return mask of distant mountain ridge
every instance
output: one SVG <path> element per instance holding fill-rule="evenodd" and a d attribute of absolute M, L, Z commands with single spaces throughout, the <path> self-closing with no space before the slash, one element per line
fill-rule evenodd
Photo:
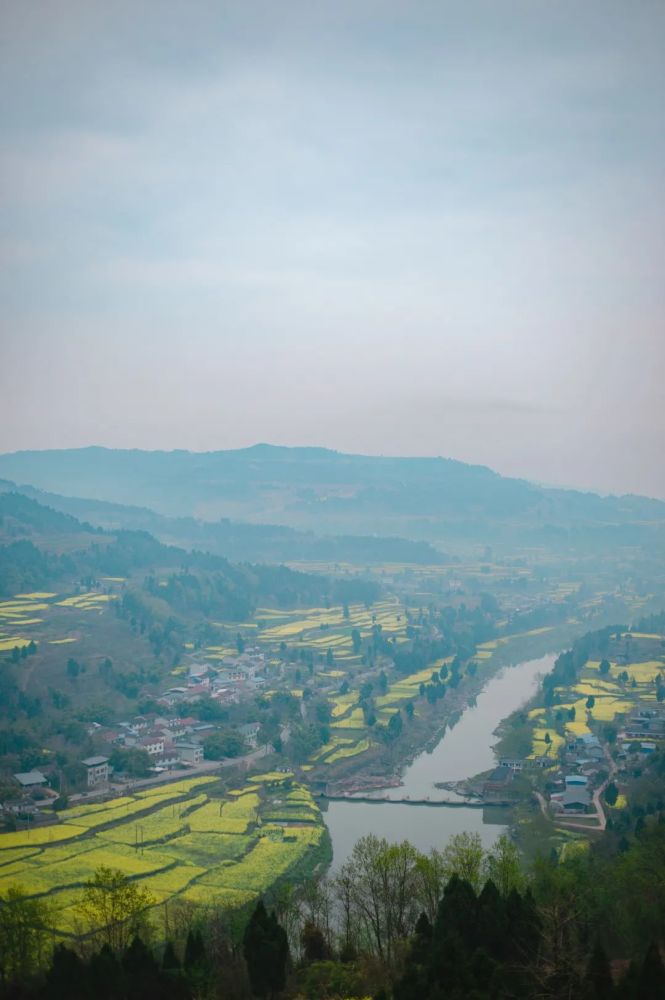
<path fill-rule="evenodd" d="M 261 444 L 246 449 L 212 452 L 116 450 L 99 447 L 48 451 L 29 451 L 0 455 L 0 476 L 59 494 L 147 508 L 161 515 L 217 521 L 222 518 L 296 528 L 321 534 L 398 536 L 448 545 L 451 541 L 484 542 L 524 540 L 526 544 L 566 544 L 582 536 L 601 543 L 645 544 L 665 527 L 665 502 L 638 496 L 601 496 L 593 493 L 541 487 L 520 479 L 505 478 L 490 469 L 445 458 L 400 458 L 351 455 L 322 448 L 291 448 Z"/>
<path fill-rule="evenodd" d="M 280 525 L 258 524 L 229 520 L 203 521 L 190 517 L 167 517 L 144 507 L 126 505 L 100 500 L 63 496 L 28 486 L 20 486 L 8 480 L 0 480 L 0 515 L 3 508 L 3 495 L 14 494 L 36 501 L 42 510 L 82 522 L 85 529 L 113 531 L 146 531 L 165 544 L 179 546 L 191 551 L 195 549 L 218 555 L 235 562 L 272 563 L 297 562 L 353 562 L 360 565 L 387 562 L 435 565 L 446 561 L 446 557 L 425 541 L 415 541 L 397 537 L 320 535 Z M 55 530 L 56 520 L 52 518 L 48 524 Z"/>

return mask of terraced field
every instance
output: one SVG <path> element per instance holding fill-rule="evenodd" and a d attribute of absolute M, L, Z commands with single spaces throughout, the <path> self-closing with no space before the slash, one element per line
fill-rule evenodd
<path fill-rule="evenodd" d="M 318 669 L 315 674 L 325 683 L 336 684 L 346 677 L 353 677 L 355 668 L 359 666 L 360 658 L 352 652 L 351 631 L 356 627 L 363 638 L 371 634 L 372 627 L 379 623 L 387 636 L 394 636 L 398 643 L 406 641 L 406 615 L 402 605 L 393 600 L 373 605 L 369 611 L 360 605 L 350 607 L 348 617 L 344 617 L 342 608 L 311 609 L 304 615 L 300 612 L 285 613 L 263 609 L 258 612 L 259 630 L 256 634 L 259 641 L 286 642 L 302 641 L 306 649 L 331 649 L 335 668 Z M 372 745 L 372 731 L 366 724 L 363 711 L 359 705 L 360 695 L 357 681 L 351 680 L 352 687 L 343 693 L 339 691 L 326 694 L 331 708 L 330 740 L 311 756 L 308 767 L 333 764 L 366 753 Z M 420 697 L 420 686 L 431 682 L 432 674 L 451 662 L 453 657 L 445 657 L 412 674 L 394 679 L 383 694 L 372 693 L 378 723 L 385 725 L 395 713 Z M 490 661 L 499 650 L 516 639 L 548 632 L 551 628 L 543 627 L 524 633 L 507 635 L 481 644 L 474 658 L 479 668 Z M 291 692 L 299 696 L 300 690 Z"/>
<path fill-rule="evenodd" d="M 627 664 L 612 662 L 608 673 L 602 677 L 599 671 L 600 661 L 589 661 L 582 670 L 579 680 L 574 686 L 556 688 L 560 700 L 549 713 L 543 708 L 535 708 L 528 714 L 534 724 L 532 757 L 548 752 L 554 757 L 563 740 L 552 723 L 553 712 L 574 710 L 574 718 L 565 720 L 565 731 L 576 736 L 590 733 L 592 722 L 611 723 L 630 713 L 638 706 L 656 702 L 656 679 L 661 676 L 665 679 L 665 655 L 658 658 Z M 661 636 L 635 635 L 639 638 L 660 640 Z M 587 708 L 587 700 L 591 696 L 594 700 L 591 710 Z M 551 738 L 549 745 L 545 740 L 546 733 Z"/>
<path fill-rule="evenodd" d="M 369 610 L 362 604 L 349 605 L 347 618 L 342 606 L 289 611 L 278 609 L 259 608 L 255 614 L 253 623 L 238 627 L 236 623 L 213 623 L 235 633 L 239 631 L 249 641 L 256 641 L 263 645 L 278 645 L 283 642 L 292 643 L 300 640 L 306 647 L 324 655 L 330 648 L 336 661 L 341 661 L 339 666 L 345 668 L 354 663 L 359 663 L 360 657 L 353 652 L 352 631 L 356 628 L 364 639 L 370 635 L 373 626 L 380 625 L 383 634 L 389 638 L 395 637 L 398 643 L 406 641 L 406 619 L 403 606 L 395 599 L 374 603 Z M 211 645 L 206 648 L 206 658 L 213 660 L 222 658 L 235 650 L 223 645 Z"/>
<path fill-rule="evenodd" d="M 32 642 L 46 641 L 50 646 L 76 642 L 76 636 L 58 635 L 57 632 L 68 630 L 71 623 L 66 612 L 100 612 L 112 601 L 117 599 L 117 594 L 88 591 L 82 594 L 70 595 L 60 595 L 50 592 L 36 592 L 15 595 L 12 599 L 0 602 L 0 652 L 11 651 L 15 648 L 21 649 Z"/>
<path fill-rule="evenodd" d="M 64 936 L 81 930 L 80 902 L 83 886 L 101 865 L 118 869 L 150 891 L 156 908 L 166 900 L 183 899 L 199 904 L 244 905 L 281 878 L 305 873 L 327 858 L 326 835 L 319 810 L 308 789 L 294 781 L 291 774 L 276 772 L 255 776 L 251 784 L 216 797 L 217 777 L 194 778 L 94 805 L 74 807 L 59 814 L 60 822 L 48 827 L 0 835 L 0 893 L 17 884 L 28 894 L 47 897 L 52 904 L 53 930 Z"/>

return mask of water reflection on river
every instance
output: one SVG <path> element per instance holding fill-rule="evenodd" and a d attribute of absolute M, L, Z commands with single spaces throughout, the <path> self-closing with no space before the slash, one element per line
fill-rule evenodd
<path fill-rule="evenodd" d="M 467 708 L 455 725 L 447 729 L 435 747 L 420 754 L 404 772 L 402 786 L 376 794 L 395 799 L 439 799 L 451 796 L 434 787 L 435 782 L 466 778 L 492 767 L 495 761 L 491 746 L 495 739 L 493 732 L 504 718 L 529 699 L 536 690 L 540 677 L 553 667 L 554 654 L 504 669 L 490 680 L 473 705 Z M 465 831 L 479 833 L 485 846 L 489 847 L 506 828 L 506 812 L 498 809 L 430 807 L 348 801 L 329 803 L 324 815 L 333 843 L 333 871 L 343 863 L 358 838 L 370 832 L 393 841 L 407 839 L 422 851 L 443 846 L 452 834 Z"/>

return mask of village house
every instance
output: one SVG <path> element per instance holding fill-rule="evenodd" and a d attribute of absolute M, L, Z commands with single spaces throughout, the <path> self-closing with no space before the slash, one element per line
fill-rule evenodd
<path fill-rule="evenodd" d="M 180 757 L 177 751 L 175 742 L 169 739 L 164 739 L 164 749 L 162 755 L 155 758 L 156 763 L 162 767 L 171 767 L 180 762 Z"/>
<path fill-rule="evenodd" d="M 522 758 L 513 758 L 505 757 L 499 759 L 499 765 L 502 767 L 506 767 L 515 772 L 521 772 L 526 764 Z"/>
<path fill-rule="evenodd" d="M 238 727 L 238 731 L 248 745 L 253 748 L 257 748 L 257 743 L 260 726 L 259 722 L 255 722 L 242 725 Z"/>
<path fill-rule="evenodd" d="M 578 760 L 576 763 L 580 770 L 580 773 L 589 778 L 595 776 L 598 772 L 601 762 L 598 760 Z"/>
<path fill-rule="evenodd" d="M 26 791 L 45 786 L 47 783 L 47 778 L 43 773 L 37 770 L 30 770 L 32 771 L 13 774 L 15 781 L 19 784 L 22 789 Z"/>
<path fill-rule="evenodd" d="M 188 676 L 190 680 L 200 680 L 207 676 L 208 673 L 211 668 L 207 663 L 191 663 L 188 668 Z"/>
<path fill-rule="evenodd" d="M 204 692 L 210 689 L 211 685 L 211 681 L 209 677 L 205 675 L 198 675 L 188 679 L 187 688 L 188 693 L 195 689 L 200 690 Z"/>
<path fill-rule="evenodd" d="M 565 787 L 580 787 L 585 788 L 588 783 L 588 778 L 581 774 L 571 774 L 565 776 Z"/>
<path fill-rule="evenodd" d="M 216 688 L 212 693 L 211 697 L 220 704 L 237 704 L 239 701 L 239 692 L 237 688 L 230 687 L 229 686 Z"/>
<path fill-rule="evenodd" d="M 265 673 L 265 657 L 257 649 L 243 653 L 236 657 L 224 659 L 222 670 L 218 672 L 218 677 L 225 680 L 242 681 L 253 684 L 262 683 L 261 679 L 256 675 Z"/>
<path fill-rule="evenodd" d="M 230 667 L 225 666 L 217 672 L 215 683 L 224 685 L 235 684 L 245 681 L 245 674 L 241 669 L 229 666 Z"/>
<path fill-rule="evenodd" d="M 152 721 L 143 716 L 136 716 L 131 722 L 129 727 L 132 732 L 136 734 L 140 734 L 146 732 L 152 726 Z"/>
<path fill-rule="evenodd" d="M 178 758 L 182 763 L 191 764 L 199 764 L 203 759 L 203 749 L 201 745 L 191 742 L 176 742 L 175 747 Z"/>
<path fill-rule="evenodd" d="M 665 737 L 665 717 L 659 712 L 655 710 L 648 710 L 644 709 L 631 716 L 626 722 L 625 731 L 623 735 L 627 738 L 641 738 L 645 736 L 656 737 Z"/>
<path fill-rule="evenodd" d="M 146 750 L 151 757 L 163 756 L 165 743 L 164 737 L 156 734 L 151 734 L 139 740 L 136 745 L 140 748 Z"/>
<path fill-rule="evenodd" d="M 170 734 L 173 739 L 178 739 L 186 735 L 187 729 L 184 719 L 178 718 L 166 720 L 165 727 L 164 727 Z"/>
<path fill-rule="evenodd" d="M 563 794 L 562 803 L 564 812 L 571 813 L 586 813 L 590 804 L 590 795 L 588 791 L 584 786 L 576 785 L 566 788 Z"/>
<path fill-rule="evenodd" d="M 165 707 L 172 707 L 184 700 L 188 689 L 183 686 L 175 686 L 170 688 L 166 691 L 157 699 L 157 703 Z"/>
<path fill-rule="evenodd" d="M 191 728 L 191 733 L 198 738 L 209 735 L 216 730 L 216 726 L 211 723 L 198 723 Z"/>
<path fill-rule="evenodd" d="M 552 767 L 556 762 L 552 757 L 544 755 L 545 756 L 536 756 L 531 758 L 527 758 L 526 762 L 526 766 L 530 768 L 539 768 L 543 769 Z"/>
<path fill-rule="evenodd" d="M 590 733 L 568 737 L 567 750 L 570 754 L 576 754 L 581 755 L 580 759 L 586 761 L 600 760 L 605 756 L 601 744 L 597 737 Z"/>
<path fill-rule="evenodd" d="M 87 786 L 92 787 L 107 783 L 109 775 L 109 758 L 104 756 L 92 756 L 82 760 L 82 764 L 85 766 L 87 775 Z"/>
<path fill-rule="evenodd" d="M 210 683 L 206 678 L 204 682 L 188 685 L 182 700 L 189 703 L 198 701 L 209 693 Z"/>
<path fill-rule="evenodd" d="M 102 727 L 96 734 L 97 739 L 106 744 L 122 744 L 125 740 L 125 731 L 119 729 L 119 728 Z"/>

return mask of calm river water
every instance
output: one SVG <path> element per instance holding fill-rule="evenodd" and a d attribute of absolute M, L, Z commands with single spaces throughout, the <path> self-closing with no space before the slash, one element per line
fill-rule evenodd
<path fill-rule="evenodd" d="M 553 654 L 503 669 L 488 682 L 473 705 L 469 705 L 454 725 L 446 729 L 440 740 L 432 750 L 422 752 L 404 771 L 401 786 L 375 793 L 382 797 L 438 800 L 455 797 L 435 787 L 435 782 L 467 778 L 493 767 L 495 758 L 491 748 L 494 731 L 502 720 L 531 697 L 537 688 L 540 677 L 551 670 L 555 659 Z M 479 833 L 485 846 L 489 847 L 506 828 L 502 810 L 464 807 L 452 808 L 347 801 L 329 803 L 324 815 L 333 843 L 333 872 L 343 863 L 360 837 L 372 832 L 393 842 L 407 839 L 422 851 L 444 846 L 451 835 L 465 831 Z"/>

